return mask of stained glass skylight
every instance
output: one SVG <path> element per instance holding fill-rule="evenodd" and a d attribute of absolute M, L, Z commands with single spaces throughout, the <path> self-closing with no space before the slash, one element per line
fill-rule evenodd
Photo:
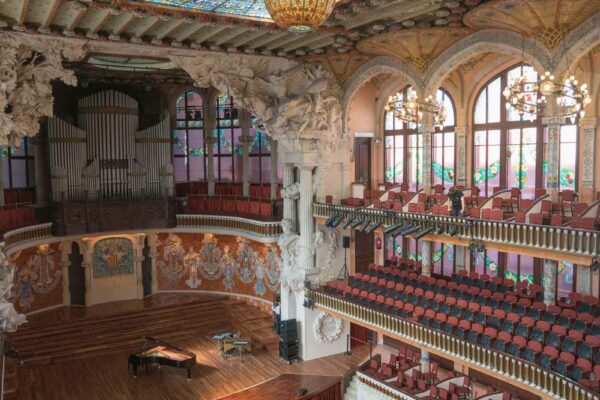
<path fill-rule="evenodd" d="M 244 18 L 249 18 L 268 21 L 272 20 L 266 8 L 263 0 L 136 0 L 138 1 L 129 0 L 137 3 L 141 2 L 186 11 L 212 12 L 213 13 L 234 16 Z"/>

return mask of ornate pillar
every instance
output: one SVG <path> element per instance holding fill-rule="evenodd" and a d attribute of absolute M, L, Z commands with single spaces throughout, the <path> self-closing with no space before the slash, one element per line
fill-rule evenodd
<path fill-rule="evenodd" d="M 297 231 L 296 210 L 296 200 L 288 196 L 282 196 L 284 204 L 283 205 L 283 218 L 290 219 L 293 223 L 293 229 Z M 287 188 L 295 183 L 295 168 L 293 164 L 284 164 L 283 180 L 283 184 L 284 188 Z"/>
<path fill-rule="evenodd" d="M 144 295 L 143 284 L 143 277 L 142 264 L 145 258 L 143 254 L 144 242 L 146 234 L 142 233 L 137 235 L 133 241 L 134 247 L 134 269 L 136 277 L 136 298 L 143 299 Z"/>
<path fill-rule="evenodd" d="M 278 168 L 278 142 L 269 137 L 270 149 L 270 185 L 271 189 L 270 194 L 271 200 L 276 200 L 277 198 L 278 180 L 278 176 L 277 172 Z"/>
<path fill-rule="evenodd" d="M 38 136 L 37 136 L 29 141 L 34 145 L 34 172 L 35 180 L 36 202 L 36 206 L 41 207 L 45 207 L 46 203 L 46 195 L 47 191 L 45 181 L 45 166 L 44 168 L 45 162 L 44 158 L 45 156 L 43 144 L 44 139 Z"/>
<path fill-rule="evenodd" d="M 557 276 L 558 262 L 554 260 L 544 260 L 543 271 L 543 277 L 544 303 L 547 305 L 552 305 L 556 304 L 556 284 Z"/>
<path fill-rule="evenodd" d="M 591 278 L 591 269 L 589 265 L 576 264 L 574 266 L 576 273 L 577 278 L 576 281 L 578 287 L 574 288 L 576 292 L 585 295 L 591 295 L 592 291 Z"/>
<path fill-rule="evenodd" d="M 429 357 L 429 353 L 426 351 L 422 349 L 421 350 L 421 356 L 420 360 L 421 366 L 421 371 L 425 372 L 429 372 L 430 366 Z"/>
<path fill-rule="evenodd" d="M 204 140 L 207 152 L 206 151 L 207 162 L 206 177 L 208 184 L 208 195 L 213 196 L 215 193 L 215 184 L 214 161 L 214 145 L 217 139 L 214 136 L 214 131 L 216 127 L 216 111 L 214 108 L 214 102 L 206 102 L 203 115 L 204 115 Z"/>
<path fill-rule="evenodd" d="M 4 206 L 5 205 L 4 192 L 3 170 L 2 166 L 3 167 L 1 159 L 0 160 L 0 207 Z"/>
<path fill-rule="evenodd" d="M 461 270 L 466 270 L 466 254 L 467 252 L 464 246 L 458 245 L 454 245 L 455 267 L 456 272 L 460 271 Z"/>
<path fill-rule="evenodd" d="M 565 121 L 565 117 L 543 117 L 543 123 L 547 128 L 547 136 L 548 140 L 547 151 L 547 191 L 552 201 L 556 201 L 558 198 L 560 174 L 559 156 L 560 142 L 560 129 Z"/>
<path fill-rule="evenodd" d="M 243 196 L 250 196 L 249 168 L 249 147 L 252 142 L 253 138 L 250 134 L 251 122 L 251 116 L 248 112 L 244 110 L 240 110 L 240 124 L 242 135 L 240 138 L 240 142 L 242 145 L 242 178 Z"/>
<path fill-rule="evenodd" d="M 299 216 L 298 216 L 300 228 L 300 259 L 301 261 L 300 268 L 309 271 L 315 269 L 315 264 L 313 247 L 314 229 L 313 206 L 313 166 L 300 166 L 299 207 Z"/>
<path fill-rule="evenodd" d="M 455 165 L 456 185 L 467 186 L 467 126 L 460 126 L 455 128 L 455 139 L 456 153 Z"/>
<path fill-rule="evenodd" d="M 82 267 L 84 268 L 85 284 L 85 302 L 86 306 L 93 305 L 93 270 L 92 247 L 91 239 L 87 238 L 83 238 L 80 243 L 80 250 L 83 257 L 82 262 Z"/>
<path fill-rule="evenodd" d="M 422 273 L 422 275 L 427 276 L 431 276 L 431 242 L 424 240 L 420 240 L 421 250 Z"/>
<path fill-rule="evenodd" d="M 580 188 L 582 196 L 580 196 L 580 201 L 591 201 L 595 200 L 594 185 L 594 181 L 596 141 L 596 130 L 599 118 L 584 118 L 580 120 L 580 139 L 582 144 L 581 159 L 581 179 Z"/>
<path fill-rule="evenodd" d="M 423 145 L 422 149 L 421 172 L 421 181 L 424 193 L 430 194 L 432 184 L 431 175 L 431 137 L 433 129 L 433 125 L 429 123 L 424 121 L 423 125 L 419 125 L 418 130 L 421 135 L 422 133 L 422 141 Z"/>
<path fill-rule="evenodd" d="M 151 293 L 154 294 L 158 293 L 159 288 L 158 283 L 158 269 L 156 261 L 157 255 L 157 249 L 156 244 L 158 239 L 156 234 L 154 232 L 148 236 L 149 256 L 151 259 L 151 276 L 152 280 L 151 287 Z"/>

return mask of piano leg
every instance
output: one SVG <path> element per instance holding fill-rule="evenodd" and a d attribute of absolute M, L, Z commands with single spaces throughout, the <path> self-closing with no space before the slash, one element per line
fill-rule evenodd
<path fill-rule="evenodd" d="M 192 378 L 192 375 L 191 368 L 188 368 L 187 370 L 188 380 L 189 382 Z"/>
<path fill-rule="evenodd" d="M 136 378 L 137 378 L 137 365 L 135 364 L 131 365 L 133 366 L 133 377 Z"/>

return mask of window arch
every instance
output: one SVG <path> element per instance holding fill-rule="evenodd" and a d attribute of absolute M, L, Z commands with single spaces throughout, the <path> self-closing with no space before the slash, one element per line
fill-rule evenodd
<path fill-rule="evenodd" d="M 228 182 L 241 181 L 242 175 L 242 159 L 241 149 L 238 149 L 242 132 L 239 120 L 239 111 L 234 102 L 233 98 L 226 94 L 221 94 L 217 97 L 216 104 L 216 128 L 213 134 L 216 139 L 213 149 L 214 161 L 215 181 L 224 182 Z"/>
<path fill-rule="evenodd" d="M 490 80 L 480 91 L 476 99 L 473 115 L 473 184 L 479 186 L 486 196 L 491 195 L 495 187 L 504 188 L 516 187 L 522 190 L 524 198 L 534 198 L 536 189 L 543 186 L 542 171 L 542 162 L 539 158 L 543 150 L 543 131 L 540 115 L 520 114 L 513 108 L 504 106 L 505 101 L 502 95 L 502 90 L 510 82 L 522 75 L 526 76 L 529 81 L 537 81 L 538 77 L 533 67 L 526 65 L 517 65 L 504 71 Z"/>
<path fill-rule="evenodd" d="M 431 176 L 433 185 L 441 184 L 447 189 L 455 185 L 455 109 L 453 100 L 447 91 L 441 88 L 436 91 L 436 100 L 445 108 L 446 116 L 443 127 L 436 126 L 432 136 Z"/>
<path fill-rule="evenodd" d="M 206 148 L 204 142 L 203 115 L 203 101 L 202 97 L 199 93 L 192 91 L 187 91 L 179 96 L 176 103 L 176 128 L 173 136 L 174 172 L 176 182 L 182 182 L 206 180 Z"/>
<path fill-rule="evenodd" d="M 396 117 L 393 110 L 385 113 L 384 128 L 385 145 L 384 149 L 384 177 L 385 181 L 395 184 L 407 183 L 411 191 L 418 191 L 421 187 L 422 177 L 422 173 L 421 169 L 423 145 L 422 134 L 418 134 L 417 124 L 404 121 Z M 401 100 L 407 99 L 416 95 L 416 91 L 410 86 L 406 86 L 403 90 L 399 91 L 396 96 Z"/>

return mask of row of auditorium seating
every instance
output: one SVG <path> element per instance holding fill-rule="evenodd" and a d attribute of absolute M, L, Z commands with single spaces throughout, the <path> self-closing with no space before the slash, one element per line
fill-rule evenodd
<path fill-rule="evenodd" d="M 16 207 L 12 206 L 6 206 L 1 208 L 0 209 L 0 233 L 2 233 L 25 226 L 34 225 L 36 222 L 33 208 L 29 206 Z"/>
<path fill-rule="evenodd" d="M 259 216 L 267 218 L 274 217 L 280 215 L 281 209 L 278 202 L 273 202 L 269 200 L 263 200 L 259 198 L 245 197 L 235 197 L 231 198 L 227 196 L 222 197 L 216 196 L 188 195 L 187 202 L 187 212 L 193 213 L 197 212 L 234 214 L 255 216 Z"/>
<path fill-rule="evenodd" d="M 523 297 L 517 303 L 515 295 L 498 293 L 497 297 L 504 296 L 502 300 L 484 296 L 479 293 L 471 296 L 469 300 L 459 297 L 465 293 L 474 293 L 480 289 L 476 286 L 467 287 L 466 291 L 459 293 L 449 291 L 449 287 L 454 281 L 439 285 L 437 280 L 424 277 L 417 278 L 413 271 L 411 280 L 402 270 L 399 283 L 370 275 L 356 276 L 349 280 L 350 286 L 338 280 L 328 283 L 326 291 L 380 311 L 390 313 L 448 333 L 484 346 L 491 346 L 499 350 L 541 365 L 576 380 L 589 379 L 594 368 L 600 370 L 600 318 L 586 312 L 578 312 L 574 309 L 551 306 Z M 426 292 L 422 287 L 423 283 L 430 285 Z"/>

